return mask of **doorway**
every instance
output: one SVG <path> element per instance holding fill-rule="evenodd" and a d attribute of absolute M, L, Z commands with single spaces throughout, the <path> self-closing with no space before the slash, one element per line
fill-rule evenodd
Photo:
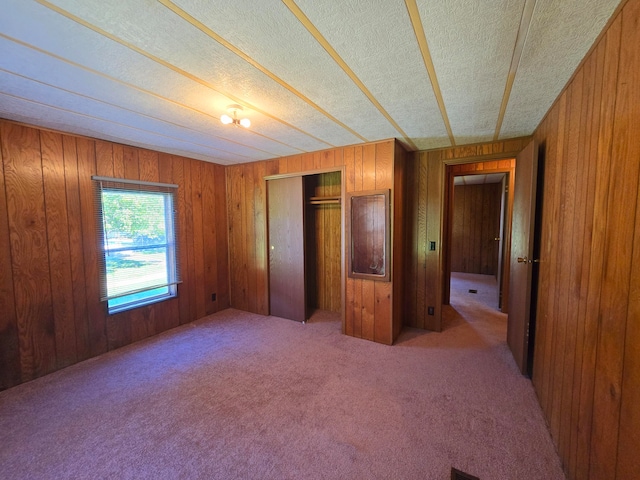
<path fill-rule="evenodd" d="M 471 295 L 479 302 L 496 309 L 500 308 L 500 292 L 499 285 L 504 233 L 504 215 L 506 211 L 506 193 L 507 173 L 454 175 L 451 246 L 450 251 L 451 259 L 450 302 L 461 301 Z"/>
<path fill-rule="evenodd" d="M 447 165 L 445 189 L 443 259 L 444 266 L 443 283 L 443 305 L 450 305 L 452 295 L 475 295 L 474 300 L 507 314 L 508 307 L 509 264 L 515 159 Z"/>

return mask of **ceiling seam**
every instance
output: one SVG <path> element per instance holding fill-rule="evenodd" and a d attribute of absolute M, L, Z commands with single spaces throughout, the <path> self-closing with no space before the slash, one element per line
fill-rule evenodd
<path fill-rule="evenodd" d="M 294 0 L 282 0 L 292 13 L 315 39 L 327 52 L 336 63 L 349 77 L 362 92 L 387 120 L 403 137 L 403 138 L 414 150 L 418 150 L 417 146 L 415 145 L 406 133 L 380 103 L 348 65 L 309 19 L 295 2 Z"/>
<path fill-rule="evenodd" d="M 122 85 L 176 106 L 196 113 L 205 116 L 219 122 L 219 118 L 197 108 L 187 105 L 181 103 L 153 92 L 111 76 L 48 51 L 7 35 L 0 31 L 0 38 L 4 38 L 8 40 L 69 65 L 106 79 L 109 81 Z M 309 152 L 298 148 L 262 134 L 253 130 L 246 130 L 250 133 L 292 149 L 305 153 Z M 249 148 L 256 148 L 249 145 L 232 140 L 225 137 L 216 137 L 232 143 Z M 136 113 L 145 114 L 131 110 L 132 112 Z M 115 105 L 113 105 L 119 108 L 125 108 Z M 35 79 L 30 79 L 36 81 Z"/>
<path fill-rule="evenodd" d="M 207 132 L 201 131 L 147 114 L 133 110 L 87 95 L 76 92 L 60 87 L 13 72 L 0 67 L 0 71 L 34 82 L 47 87 L 87 99 L 122 110 L 156 121 L 170 125 L 202 135 L 208 136 L 214 138 L 227 142 L 232 143 L 238 146 L 257 151 L 265 154 L 277 156 L 277 154 L 255 147 L 247 145 Z M 196 145 L 204 145 L 193 142 Z M 105 121 L 111 120 L 101 119 Z"/>
<path fill-rule="evenodd" d="M 339 120 L 292 86 L 263 66 L 251 57 L 226 40 L 214 31 L 195 18 L 187 12 L 168 0 L 156 0 L 191 25 L 197 28 L 205 34 L 267 76 L 274 81 L 309 105 L 317 111 L 331 120 L 364 142 L 369 142 L 369 140 Z"/>
<path fill-rule="evenodd" d="M 225 96 L 233 101 L 242 105 L 312 138 L 331 147 L 336 146 L 311 134 L 245 101 L 228 92 L 226 92 L 214 86 L 210 83 L 174 65 L 159 58 L 144 50 L 104 30 L 45 0 L 34 0 L 42 5 L 71 20 L 115 42 L 120 44 L 133 51 L 189 79 Z"/>
<path fill-rule="evenodd" d="M 416 0 L 405 0 L 405 4 L 407 8 L 415 35 L 423 58 L 435 97 L 441 113 L 444 124 L 452 146 L 456 146 L 455 139 L 451 127 L 444 101 L 435 70 L 435 67 L 431 56 Z"/>
<path fill-rule="evenodd" d="M 495 131 L 493 141 L 498 140 L 506 112 L 516 74 L 521 60 L 522 54 L 531 23 L 536 4 L 536 0 L 526 0 L 524 5 L 512 56 L 511 62 L 506 82 Z"/>
<path fill-rule="evenodd" d="M 201 144 L 194 142 L 188 141 L 160 133 L 122 123 L 75 111 L 53 105 L 11 94 L 4 92 L 0 92 L 0 96 L 5 96 L 56 110 L 92 119 L 135 130 L 177 141 L 185 144 L 189 144 L 226 154 L 250 159 L 250 157 L 240 154 Z"/>

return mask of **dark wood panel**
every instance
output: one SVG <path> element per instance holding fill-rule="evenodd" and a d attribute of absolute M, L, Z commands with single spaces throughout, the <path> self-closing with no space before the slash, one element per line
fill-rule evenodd
<path fill-rule="evenodd" d="M 563 328 L 564 344 L 561 348 L 558 357 L 559 363 L 558 390 L 562 392 L 558 406 L 560 422 L 559 428 L 561 455 L 565 458 L 569 458 L 570 440 L 570 430 L 573 363 L 575 359 L 576 328 L 575 323 L 575 304 L 572 291 L 575 287 L 574 258 L 576 247 L 574 240 L 581 232 L 575 232 L 575 221 L 578 217 L 575 204 L 576 190 L 576 185 L 579 175 L 563 175 L 563 200 L 560 208 L 567 213 L 561 223 L 559 244 L 555 249 L 560 250 L 558 278 L 559 287 L 556 291 L 556 305 L 558 318 L 563 318 Z M 567 108 L 566 153 L 564 167 L 567 171 L 577 172 L 579 133 L 581 117 L 582 85 L 583 76 L 581 72 L 575 78 L 567 92 L 568 101 Z"/>
<path fill-rule="evenodd" d="M 429 186 L 428 181 L 428 161 L 426 158 L 425 161 L 421 161 L 418 166 L 418 181 L 417 222 L 416 253 L 418 267 L 416 273 L 416 279 L 414 296 L 416 304 L 416 326 L 419 328 L 427 328 L 427 304 L 428 300 L 427 295 L 427 230 L 428 226 L 427 217 L 427 200 Z"/>
<path fill-rule="evenodd" d="M 178 289 L 178 298 L 165 301 L 162 309 L 156 309 L 157 317 L 155 328 L 158 333 L 177 327 L 180 323 L 180 292 Z M 165 153 L 159 153 L 157 157 L 158 167 L 158 181 L 162 183 L 181 185 L 181 182 L 174 181 L 172 156 Z M 179 256 L 182 249 L 179 235 L 180 225 L 180 216 L 178 213 L 175 227 L 174 228 L 178 235 L 176 241 L 178 245 L 178 257 L 177 259 L 179 271 L 180 271 L 181 260 Z M 174 203 L 173 208 L 179 212 L 179 201 Z"/>
<path fill-rule="evenodd" d="M 393 317 L 392 342 L 396 340 L 402 329 L 404 310 L 404 304 L 403 297 L 405 289 L 405 270 L 404 255 L 407 239 L 405 230 L 406 222 L 406 200 L 405 196 L 406 188 L 406 152 L 400 143 L 396 141 L 395 145 L 393 175 L 393 222 L 392 255 L 393 262 L 392 279 L 393 284 L 392 293 Z"/>
<path fill-rule="evenodd" d="M 586 213 L 593 211 L 593 195 L 595 183 L 595 169 L 590 151 L 591 139 L 593 135 L 590 119 L 593 115 L 593 97 L 594 81 L 593 76 L 595 60 L 592 56 L 584 65 L 583 90 L 581 104 L 581 123 L 584 127 L 579 133 L 580 137 L 578 158 L 586 158 L 586 168 L 581 170 L 581 179 L 576 183 L 587 187 L 577 189 L 576 205 L 584 205 L 583 209 L 577 208 L 574 224 L 574 241 L 576 245 L 575 269 L 575 276 L 577 283 L 573 296 L 574 305 L 569 307 L 575 316 L 575 354 L 570 389 L 572 393 L 571 404 L 568 408 L 570 412 L 569 431 L 569 445 L 567 467 L 568 472 L 576 472 L 579 430 L 573 426 L 578 425 L 580 400 L 580 395 L 573 392 L 580 392 L 584 342 L 586 297 L 589 283 L 591 246 L 591 233 L 593 225 L 592 216 Z"/>
<path fill-rule="evenodd" d="M 452 271 L 490 275 L 497 275 L 498 253 L 497 242 L 493 239 L 499 235 L 501 191 L 501 183 L 494 184 L 474 185 L 459 185 L 454 188 L 453 224 L 451 244 Z"/>
<path fill-rule="evenodd" d="M 243 171 L 244 189 L 246 201 L 244 203 L 244 229 L 246 238 L 251 240 L 246 242 L 246 247 L 247 261 L 245 267 L 247 279 L 246 289 L 248 302 L 248 310 L 252 312 L 257 312 L 257 271 L 258 269 L 256 264 L 257 260 L 256 254 L 257 244 L 255 240 L 255 232 L 256 228 L 255 219 L 255 211 L 256 207 L 255 194 L 254 170 L 252 164 L 243 164 Z"/>
<path fill-rule="evenodd" d="M 190 161 L 191 179 L 191 203 L 193 214 L 193 239 L 191 243 L 194 255 L 194 282 L 193 287 L 195 291 L 195 314 L 196 318 L 201 318 L 206 315 L 206 304 L 204 245 L 203 209 L 202 186 L 202 175 L 203 167 L 202 162 Z"/>
<path fill-rule="evenodd" d="M 635 230 L 633 239 L 632 256 L 629 263 L 631 267 L 628 291 L 628 301 L 626 317 L 626 331 L 624 326 L 618 327 L 618 331 L 625 331 L 624 344 L 619 346 L 624 348 L 622 385 L 619 412 L 619 428 L 616 473 L 616 478 L 621 479 L 640 477 L 640 461 L 637 448 L 640 442 L 640 269 L 640 196 L 636 185 L 636 212 L 634 226 Z M 637 48 L 640 41 L 640 2 L 630 2 L 623 12 L 622 25 L 622 36 L 625 40 L 622 46 L 620 56 L 620 75 L 618 81 L 618 100 L 616 104 L 616 115 L 621 121 L 616 121 L 614 141 L 614 156 L 622 156 L 637 169 L 640 156 L 640 140 L 637 135 L 640 128 L 640 59 Z M 628 184 L 630 199 L 634 194 L 632 186 Z M 625 169 L 621 174 L 632 173 Z M 619 263 L 627 259 L 620 258 Z"/>
<path fill-rule="evenodd" d="M 218 227 L 218 216 L 216 208 L 215 195 L 215 165 L 211 164 L 202 164 L 202 212 L 203 238 L 212 239 L 213 241 L 203 246 L 204 266 L 204 282 L 205 288 L 203 293 L 205 302 L 205 313 L 207 315 L 217 312 L 217 293 L 215 290 L 217 284 L 218 272 L 218 261 L 217 257 L 219 253 L 215 240 Z M 215 292 L 216 300 L 214 301 L 212 296 Z M 225 211 L 222 215 L 226 215 Z"/>
<path fill-rule="evenodd" d="M 187 242 L 187 215 L 185 193 L 187 188 L 186 186 L 184 166 L 186 160 L 181 157 L 171 156 L 171 175 L 172 181 L 179 185 L 184 185 L 184 188 L 178 188 L 176 209 L 184 214 L 178 215 L 178 226 L 179 256 L 180 272 L 182 283 L 178 285 L 178 298 L 179 324 L 183 324 L 192 320 L 190 308 L 189 288 L 191 284 L 191 273 L 189 267 L 189 250 Z"/>
<path fill-rule="evenodd" d="M 596 352 L 599 299 L 601 279 L 604 239 L 604 225 L 594 220 L 600 217 L 602 200 L 606 199 L 607 195 L 609 173 L 606 163 L 598 161 L 601 125 L 599 113 L 607 110 L 600 107 L 605 105 L 602 101 L 604 61 L 606 41 L 601 43 L 591 57 L 593 65 L 593 93 L 591 113 L 587 119 L 591 129 L 590 140 L 589 163 L 593 178 L 587 188 L 589 193 L 588 202 L 585 207 L 590 230 L 586 230 L 590 239 L 589 275 L 586 282 L 586 292 L 584 301 L 580 304 L 583 329 L 581 351 L 575 352 L 582 357 L 580 373 L 576 376 L 574 387 L 578 399 L 576 409 L 577 416 L 573 428 L 577 432 L 575 440 L 575 459 L 572 467 L 570 458 L 569 469 L 575 478 L 588 478 L 590 450 L 591 428 L 593 409 L 593 392 Z"/>
<path fill-rule="evenodd" d="M 603 279 L 600 308 L 600 325 L 594 394 L 594 408 L 598 413 L 594 416 L 592 442 L 592 456 L 590 476 L 594 478 L 615 478 L 620 418 L 623 365 L 624 357 L 619 354 L 624 349 L 632 267 L 634 228 L 639 228 L 628 219 L 635 218 L 635 210 L 638 191 L 640 138 L 638 138 L 638 86 L 632 83 L 638 81 L 637 70 L 640 66 L 637 53 L 638 31 L 640 16 L 638 2 L 629 2 L 622 14 L 620 38 L 624 40 L 624 47 L 619 47 L 619 60 L 610 167 L 615 174 L 610 178 L 607 211 Z"/>
<path fill-rule="evenodd" d="M 226 173 L 227 177 L 227 189 L 229 198 L 228 207 L 228 216 L 230 271 L 230 298 L 231 306 L 238 309 L 247 311 L 249 304 L 247 288 L 248 279 L 245 265 L 247 261 L 246 246 L 248 240 L 245 234 L 244 225 L 245 221 L 244 208 L 245 199 L 244 190 L 243 167 L 239 165 L 227 167 Z"/>
<path fill-rule="evenodd" d="M 55 293 L 52 297 L 53 314 L 56 354 L 56 370 L 77 362 L 76 341 L 76 336 L 73 299 L 73 286 L 70 261 L 71 261 L 65 185 L 64 154 L 62 135 L 55 133 L 42 131 L 40 135 L 41 141 L 41 156 L 47 230 L 48 258 L 51 274 L 51 287 Z"/>
<path fill-rule="evenodd" d="M 17 316 L 15 307 L 13 278 L 8 213 L 8 207 L 6 201 L 6 193 L 4 173 L 4 157 L 9 156 L 8 147 L 10 140 L 7 135 L 10 131 L 0 124 L 0 265 L 4 266 L 0 270 L 0 309 L 3 313 L 0 317 L 0 391 L 21 382 L 22 374 L 21 370 L 20 351 Z"/>
<path fill-rule="evenodd" d="M 88 312 L 85 284 L 85 270 L 83 249 L 79 247 L 83 245 L 82 214 L 80 199 L 80 191 L 78 169 L 78 162 L 75 137 L 64 135 L 63 140 L 63 147 L 65 178 L 65 191 L 66 195 L 69 236 L 71 273 L 73 289 L 74 321 L 76 344 L 77 361 L 85 360 L 91 356 L 89 339 Z"/>
<path fill-rule="evenodd" d="M 404 324 L 411 327 L 417 327 L 416 298 L 418 294 L 418 288 L 416 288 L 416 280 L 418 269 L 417 261 L 410 261 L 409 255 L 403 255 L 404 271 L 406 272 L 405 279 L 405 283 L 406 287 L 403 291 L 403 297 L 405 306 L 404 311 Z M 404 228 L 406 240 L 406 252 L 411 252 L 411 254 L 417 256 L 418 248 L 417 215 L 418 199 L 406 193 L 404 200 L 406 207 Z M 418 192 L 419 181 L 417 169 L 421 162 L 417 161 L 412 161 L 415 154 L 409 154 L 405 165 L 406 171 L 406 192 Z"/>
<path fill-rule="evenodd" d="M 14 286 L 15 308 L 19 337 L 22 380 L 26 381 L 52 371 L 56 368 L 55 339 L 47 242 L 46 221 L 43 189 L 39 131 L 18 125 L 3 123 L 2 128 L 2 138 L 5 186 L 8 209 L 8 218 Z"/>
<path fill-rule="evenodd" d="M 184 186 L 184 210 L 185 226 L 184 245 L 187 255 L 187 263 L 183 266 L 183 270 L 187 272 L 186 280 L 182 283 L 187 287 L 186 292 L 188 297 L 189 309 L 189 321 L 198 318 L 196 299 L 197 295 L 195 265 L 196 264 L 194 243 L 195 233 L 194 225 L 195 221 L 195 215 L 193 205 L 193 198 L 192 194 L 193 190 L 192 182 L 193 174 L 192 170 L 193 160 L 185 159 L 183 164 Z"/>
<path fill-rule="evenodd" d="M 375 322 L 373 336 L 374 341 L 391 345 L 394 339 L 393 334 L 392 295 L 393 282 L 376 282 L 374 283 L 375 307 Z"/>
<path fill-rule="evenodd" d="M 85 292 L 87 300 L 88 318 L 89 348 L 90 356 L 95 356 L 107 351 L 106 318 L 106 306 L 100 302 L 100 288 L 97 280 L 99 276 L 98 249 L 98 238 L 94 204 L 94 190 L 91 180 L 91 176 L 96 174 L 96 164 L 95 141 L 83 138 L 77 138 L 76 142 L 77 152 L 82 224 L 85 283 Z"/>
<path fill-rule="evenodd" d="M 356 279 L 356 285 L 360 284 L 361 321 L 361 338 L 374 341 L 375 329 L 376 299 L 375 294 L 375 284 L 378 283 L 371 280 L 366 280 Z M 356 296 L 358 293 L 358 289 L 356 286 Z"/>
<path fill-rule="evenodd" d="M 218 215 L 220 219 L 219 225 L 216 234 L 216 245 L 219 250 L 218 259 L 218 278 L 217 282 L 218 298 L 218 311 L 229 308 L 230 304 L 229 295 L 229 254 L 228 231 L 227 203 L 226 176 L 225 167 L 221 165 L 216 165 L 215 180 L 216 185 L 215 198 Z"/>
<path fill-rule="evenodd" d="M 442 280 L 443 276 L 442 251 L 442 228 L 443 220 L 442 216 L 444 197 L 444 165 L 436 154 L 430 154 L 427 162 L 426 181 L 427 190 L 426 195 L 426 216 L 425 235 L 421 237 L 421 251 L 425 251 L 424 288 L 426 293 L 424 309 L 422 313 L 424 320 L 424 328 L 436 331 L 442 331 Z M 428 244 L 431 240 L 436 243 L 436 250 L 428 249 Z M 429 307 L 433 307 L 433 315 L 429 315 Z M 435 284 L 429 283 L 435 279 Z"/>
<path fill-rule="evenodd" d="M 269 314 L 268 293 L 268 280 L 267 276 L 268 272 L 267 243 L 266 233 L 267 231 L 266 196 L 266 182 L 264 179 L 267 174 L 267 162 L 258 162 L 253 165 L 254 190 L 254 218 L 255 226 L 254 230 L 255 248 L 256 290 L 256 312 L 265 315 Z"/>

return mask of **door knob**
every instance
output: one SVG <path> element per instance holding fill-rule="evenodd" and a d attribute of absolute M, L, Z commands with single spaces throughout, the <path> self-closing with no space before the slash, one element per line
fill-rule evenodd
<path fill-rule="evenodd" d="M 530 264 L 535 263 L 540 263 L 540 260 L 538 259 L 530 259 L 526 256 L 524 257 L 518 257 L 517 260 L 518 263 L 526 263 Z"/>
<path fill-rule="evenodd" d="M 500 237 L 496 237 L 495 236 L 494 241 L 500 241 Z"/>

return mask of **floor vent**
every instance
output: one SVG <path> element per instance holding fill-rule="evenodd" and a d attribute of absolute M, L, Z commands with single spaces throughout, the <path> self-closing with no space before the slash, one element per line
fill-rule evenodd
<path fill-rule="evenodd" d="M 451 472 L 451 480 L 481 480 L 477 477 L 469 474 L 458 470 L 452 467 Z"/>
<path fill-rule="evenodd" d="M 469 289 L 469 291 L 468 289 L 469 293 L 477 294 L 478 293 L 477 289 Z"/>

